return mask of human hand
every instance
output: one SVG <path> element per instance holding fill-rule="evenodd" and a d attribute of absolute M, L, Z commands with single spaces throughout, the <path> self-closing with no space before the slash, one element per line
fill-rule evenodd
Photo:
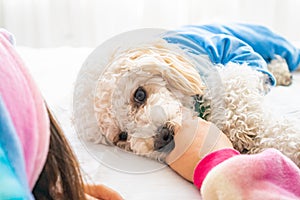
<path fill-rule="evenodd" d="M 193 176 L 194 170 L 199 161 L 206 155 L 211 152 L 221 149 L 226 148 L 233 148 L 232 144 L 223 132 L 216 127 L 215 125 L 200 118 L 196 117 L 186 117 L 183 121 L 182 126 L 175 136 L 174 135 L 175 146 L 172 152 L 167 156 L 166 161 L 170 167 L 180 175 L 191 182 L 193 182 Z"/>
<path fill-rule="evenodd" d="M 115 191 L 108 187 L 104 185 L 84 185 L 84 190 L 86 194 L 86 199 L 89 200 L 123 200 L 123 198 Z"/>

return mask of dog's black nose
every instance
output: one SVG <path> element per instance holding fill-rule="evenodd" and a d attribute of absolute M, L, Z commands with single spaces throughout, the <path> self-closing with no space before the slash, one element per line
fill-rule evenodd
<path fill-rule="evenodd" d="M 160 128 L 158 132 L 159 132 L 154 138 L 154 150 L 167 152 L 170 151 L 174 148 L 174 143 L 173 139 L 174 135 L 174 131 L 173 130 L 168 128 L 164 126 L 165 127 Z"/>

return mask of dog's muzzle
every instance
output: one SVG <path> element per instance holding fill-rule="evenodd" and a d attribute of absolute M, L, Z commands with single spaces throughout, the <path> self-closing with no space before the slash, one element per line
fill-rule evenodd
<path fill-rule="evenodd" d="M 154 136 L 154 150 L 161 152 L 169 152 L 174 149 L 175 144 L 173 138 L 174 140 L 174 133 L 173 129 L 169 128 L 165 126 L 163 126 L 158 130 L 158 134 Z"/>

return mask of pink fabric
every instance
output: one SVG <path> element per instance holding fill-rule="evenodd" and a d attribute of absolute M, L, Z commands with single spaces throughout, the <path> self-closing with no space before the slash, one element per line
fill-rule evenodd
<path fill-rule="evenodd" d="M 0 31 L 0 78 L 1 82 L 0 87 L 0 93 L 11 116 L 13 123 L 22 145 L 26 167 L 26 172 L 29 184 L 32 189 L 44 165 L 47 155 L 49 143 L 49 122 L 42 96 L 33 81 L 20 58 L 17 54 L 10 40 L 12 37 L 6 32 Z"/>
<path fill-rule="evenodd" d="M 224 161 L 236 155 L 237 155 L 241 154 L 237 151 L 233 149 L 223 149 L 211 153 L 206 156 L 199 162 L 194 171 L 194 184 L 198 189 L 201 188 L 203 182 L 206 176 L 211 170 L 213 168 Z"/>
<path fill-rule="evenodd" d="M 215 200 L 228 199 L 242 199 L 253 200 L 262 199 L 266 200 L 277 199 L 289 199 L 293 200 L 300 199 L 300 169 L 288 158 L 275 149 L 268 149 L 261 153 L 253 155 L 240 155 L 234 156 L 222 162 L 210 170 L 204 179 L 201 189 L 201 194 L 203 199 Z M 212 157 L 217 158 L 217 154 L 221 155 L 222 150 Z M 207 161 L 211 163 L 215 161 Z M 200 168 L 195 169 L 200 171 Z"/>

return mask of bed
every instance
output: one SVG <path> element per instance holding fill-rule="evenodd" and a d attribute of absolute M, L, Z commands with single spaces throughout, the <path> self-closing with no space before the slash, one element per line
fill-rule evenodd
<path fill-rule="evenodd" d="M 17 49 L 21 55 L 41 90 L 44 97 L 54 112 L 61 124 L 78 158 L 86 181 L 92 183 L 102 183 L 116 190 L 126 199 L 134 200 L 171 199 L 182 199 L 197 200 L 201 199 L 199 192 L 192 184 L 186 181 L 166 166 L 161 165 L 161 169 L 146 173 L 134 173 L 122 172 L 111 168 L 99 161 L 97 157 L 87 150 L 80 140 L 79 140 L 72 124 L 72 98 L 73 86 L 78 72 L 82 64 L 87 57 L 93 50 L 92 48 L 77 48 L 65 47 L 42 49 L 37 49 L 25 47 L 18 47 Z M 275 87 L 267 96 L 267 103 L 271 104 L 277 114 L 284 115 L 290 115 L 296 119 L 300 119 L 300 108 L 299 104 L 300 98 L 300 72 L 295 72 L 293 84 L 289 87 Z M 141 162 L 156 162 L 154 161 L 144 161 L 144 158 L 136 156 L 128 158 L 138 160 Z"/>

